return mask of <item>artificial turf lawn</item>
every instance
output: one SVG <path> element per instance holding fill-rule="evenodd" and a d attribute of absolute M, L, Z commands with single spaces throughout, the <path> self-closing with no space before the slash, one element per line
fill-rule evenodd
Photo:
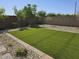
<path fill-rule="evenodd" d="M 11 34 L 19 38 L 25 42 L 35 47 L 44 52 L 48 54 L 56 59 L 79 59 L 79 34 L 74 33 L 64 32 L 52 30 L 41 28 L 32 28 L 32 29 L 20 31 L 16 31 L 10 32 Z"/>

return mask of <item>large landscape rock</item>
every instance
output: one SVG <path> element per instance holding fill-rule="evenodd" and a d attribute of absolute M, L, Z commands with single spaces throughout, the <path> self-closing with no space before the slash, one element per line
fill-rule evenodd
<path fill-rule="evenodd" d="M 10 53 L 7 53 L 3 55 L 2 58 L 3 59 L 13 59 L 13 58 Z"/>
<path fill-rule="evenodd" d="M 0 54 L 3 53 L 4 53 L 8 50 L 2 45 L 0 45 Z"/>

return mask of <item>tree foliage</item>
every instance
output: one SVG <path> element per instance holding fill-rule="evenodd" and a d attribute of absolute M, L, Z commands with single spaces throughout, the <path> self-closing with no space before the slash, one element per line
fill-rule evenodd
<path fill-rule="evenodd" d="M 46 12 L 44 11 L 38 11 L 38 14 L 37 12 L 38 17 L 45 17 L 46 16 Z"/>
<path fill-rule="evenodd" d="M 23 11 L 21 10 L 17 10 L 16 6 L 15 8 L 14 6 L 14 11 L 18 19 L 19 18 L 23 18 Z"/>
<path fill-rule="evenodd" d="M 0 8 L 0 19 L 4 19 L 4 15 L 5 11 L 4 8 Z"/>
<path fill-rule="evenodd" d="M 50 17 L 56 16 L 56 14 L 52 13 L 48 13 L 47 16 Z"/>
<path fill-rule="evenodd" d="M 25 6 L 20 10 L 17 10 L 15 6 L 14 9 L 14 11 L 17 17 L 24 18 L 30 18 L 35 16 L 36 14 L 36 5 L 27 4 L 29 5 Z"/>
<path fill-rule="evenodd" d="M 36 16 L 36 5 L 34 5 L 28 4 L 28 5 L 23 7 L 23 8 L 19 10 L 18 11 L 16 7 L 14 7 L 14 11 L 17 17 L 21 24 L 23 20 L 24 21 L 29 25 L 31 25 L 32 24 L 31 19 L 34 20 Z M 29 20 L 29 21 L 28 22 L 28 20 Z"/>

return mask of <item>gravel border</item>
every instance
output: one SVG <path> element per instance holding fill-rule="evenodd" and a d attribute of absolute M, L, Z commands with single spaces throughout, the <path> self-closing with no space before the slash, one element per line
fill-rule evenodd
<path fill-rule="evenodd" d="M 19 39 L 8 33 L 5 34 L 8 39 L 10 39 L 14 40 L 18 43 L 32 53 L 30 53 L 30 58 L 28 59 L 55 59 L 53 58 L 39 50 L 28 44 L 24 42 Z"/>

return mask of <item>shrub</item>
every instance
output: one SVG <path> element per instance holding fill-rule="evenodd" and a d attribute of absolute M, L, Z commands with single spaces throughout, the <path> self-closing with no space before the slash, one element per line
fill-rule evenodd
<path fill-rule="evenodd" d="M 19 57 L 26 57 L 27 53 L 27 50 L 26 49 L 18 48 L 16 51 L 16 56 Z"/>
<path fill-rule="evenodd" d="M 8 45 L 7 43 L 8 47 L 12 47 L 13 45 L 13 43 L 8 43 Z"/>

